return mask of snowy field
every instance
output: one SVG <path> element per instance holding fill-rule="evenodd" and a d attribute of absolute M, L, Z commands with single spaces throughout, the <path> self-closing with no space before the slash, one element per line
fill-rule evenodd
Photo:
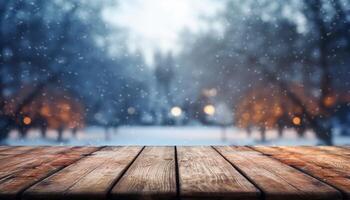
<path fill-rule="evenodd" d="M 151 126 L 149 127 L 121 127 L 117 129 L 110 129 L 106 132 L 102 127 L 90 127 L 79 131 L 75 137 L 68 131 L 64 132 L 63 142 L 56 142 L 57 135 L 56 131 L 49 131 L 47 138 L 41 138 L 39 131 L 35 130 L 31 130 L 26 138 L 20 138 L 16 131 L 12 131 L 9 138 L 3 142 L 7 145 L 315 145 L 319 143 L 312 132 L 307 132 L 304 138 L 299 138 L 293 130 L 285 130 L 283 138 L 278 138 L 277 131 L 267 131 L 267 142 L 260 142 L 260 135 L 257 131 L 253 131 L 250 137 L 242 130 L 233 127 L 227 128 L 225 132 L 219 127 L 161 127 Z M 334 143 L 337 145 L 350 145 L 350 137 L 346 137 L 334 136 Z"/>

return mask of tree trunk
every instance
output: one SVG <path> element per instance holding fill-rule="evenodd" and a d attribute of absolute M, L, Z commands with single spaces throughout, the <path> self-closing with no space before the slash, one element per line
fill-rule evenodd
<path fill-rule="evenodd" d="M 319 140 L 321 141 L 323 145 L 333 145 L 332 133 L 331 128 L 327 122 L 318 122 L 311 126 L 311 127 L 314 132 Z"/>
<path fill-rule="evenodd" d="M 7 138 L 9 134 L 9 132 L 10 132 L 8 127 L 1 127 L 0 130 L 0 142 L 1 142 Z"/>
<path fill-rule="evenodd" d="M 260 127 L 261 138 L 261 142 L 265 142 L 266 140 L 266 127 L 262 126 L 263 127 Z"/>
<path fill-rule="evenodd" d="M 12 120 L 8 119 L 8 117 L 0 117 L 0 143 L 3 139 L 4 140 L 7 138 L 12 127 Z"/>

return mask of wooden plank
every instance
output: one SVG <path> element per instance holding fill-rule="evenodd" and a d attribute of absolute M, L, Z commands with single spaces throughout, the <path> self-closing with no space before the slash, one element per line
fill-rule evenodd
<path fill-rule="evenodd" d="M 175 147 L 146 147 L 135 161 L 111 191 L 111 195 L 113 199 L 137 199 L 142 196 L 143 199 L 175 199 L 177 194 L 176 191 L 176 180 L 175 157 Z"/>
<path fill-rule="evenodd" d="M 287 149 L 289 150 L 287 151 L 283 151 L 286 153 L 296 153 L 310 155 L 329 154 L 335 154 L 341 156 L 349 156 L 350 154 L 350 149 L 338 146 L 299 146 L 296 148 L 292 147 L 292 148 L 287 147 L 289 146 L 279 146 L 276 148 Z"/>
<path fill-rule="evenodd" d="M 334 154 L 334 153 L 338 154 L 339 149 L 338 148 L 338 152 L 335 147 L 330 148 L 328 147 L 321 147 L 303 146 L 296 146 L 298 147 L 290 146 L 279 146 L 278 148 L 282 150 L 287 153 L 295 153 L 307 155 L 318 155 L 323 154 L 321 155 L 330 154 Z M 343 150 L 345 150 L 344 148 Z"/>
<path fill-rule="evenodd" d="M 102 199 L 106 198 L 108 190 L 109 190 L 116 179 L 122 174 L 125 169 L 133 160 L 138 154 L 141 151 L 142 147 L 106 147 L 78 161 L 38 183 L 24 192 L 22 199 L 68 199 L 72 198 L 77 199 Z"/>
<path fill-rule="evenodd" d="M 66 196 L 73 196 L 78 197 L 78 196 L 82 199 L 102 199 L 106 198 L 108 192 L 113 185 L 116 180 L 120 178 L 130 164 L 140 151 L 141 151 L 142 147 L 134 147 L 128 148 L 123 146 L 118 152 L 118 159 L 115 159 L 115 155 L 110 153 L 110 151 L 101 151 L 95 154 L 101 156 L 111 159 L 106 164 L 102 165 L 83 177 L 66 192 Z"/>
<path fill-rule="evenodd" d="M 211 199 L 217 198 L 218 199 L 258 199 L 260 194 L 258 189 L 242 175 L 229 163 L 211 147 L 177 147 L 180 188 L 180 196 L 185 198 L 192 199 L 201 198 L 205 197 Z"/>
<path fill-rule="evenodd" d="M 317 154 L 312 152 L 317 152 L 317 149 L 312 148 L 308 148 L 306 152 L 304 147 L 278 147 L 284 151 L 287 151 L 295 153 L 304 160 L 309 160 L 325 168 L 329 168 L 342 174 L 346 175 L 350 175 L 350 161 L 348 158 L 334 154 L 325 153 Z M 314 155 L 316 154 L 317 156 Z"/>
<path fill-rule="evenodd" d="M 336 155 L 345 156 L 350 156 L 350 149 L 344 148 L 340 146 L 318 146 L 316 147 L 311 147 L 309 148 L 313 148 L 321 150 L 327 153 L 336 154 Z"/>
<path fill-rule="evenodd" d="M 11 146 L 0 146 L 0 154 L 2 150 L 3 151 L 7 150 L 11 148 L 15 148 Z"/>
<path fill-rule="evenodd" d="M 33 150 L 38 149 L 37 147 L 23 146 L 14 146 L 12 147 L 4 147 L 0 152 L 0 160 L 3 160 L 3 162 L 0 161 L 0 167 L 3 167 L 2 163 L 6 163 L 10 161 L 9 159 L 17 156 L 21 154 L 28 153 L 32 151 Z"/>
<path fill-rule="evenodd" d="M 53 159 L 54 158 L 56 154 L 61 153 L 70 149 L 72 149 L 69 147 L 38 147 L 34 149 L 26 152 L 22 154 L 16 155 L 13 156 L 5 159 L 0 160 L 0 178 L 3 178 L 9 175 L 22 170 L 26 168 L 32 168 L 39 165 L 41 163 L 45 162 L 49 159 Z"/>
<path fill-rule="evenodd" d="M 349 168 L 350 164 L 346 159 L 339 156 L 333 155 L 325 157 L 323 154 L 316 155 L 307 155 L 299 153 L 294 153 L 288 152 L 287 148 L 271 147 L 252 147 L 255 149 L 263 153 L 267 152 L 273 157 L 287 164 L 299 169 L 335 187 L 341 191 L 345 199 L 350 199 L 350 189 Z M 300 150 L 293 150 L 293 152 L 300 152 Z M 289 154 L 286 157 L 286 152 Z"/>
<path fill-rule="evenodd" d="M 324 199 L 324 200 L 331 199 L 341 199 L 341 195 L 340 192 L 318 180 L 297 170 L 274 159 L 257 152 L 246 147 L 230 147 L 227 146 L 223 147 L 215 147 L 222 155 L 234 165 L 260 188 L 264 193 L 265 199 L 270 200 L 284 199 L 285 200 L 304 199 L 311 200 L 315 199 L 319 200 Z"/>
<path fill-rule="evenodd" d="M 0 180 L 0 199 L 5 200 L 16 199 L 24 190 L 38 181 L 43 179 L 57 171 L 69 165 L 83 156 L 99 149 L 95 147 L 76 147 L 66 149 L 67 152 L 62 152 L 43 162 L 39 161 L 37 162 L 37 166 L 26 167 L 21 170 L 11 174 Z M 52 149 L 48 152 L 52 154 Z"/>
<path fill-rule="evenodd" d="M 0 156 L 0 160 L 5 158 L 12 157 L 10 155 L 2 154 L 1 153 L 2 152 L 6 152 L 6 150 L 11 150 L 9 149 L 14 148 L 16 147 L 4 146 L 0 146 Z"/>
<path fill-rule="evenodd" d="M 0 155 L 16 155 L 26 153 L 33 150 L 38 148 L 39 147 L 27 146 L 18 146 L 14 147 L 2 150 L 1 152 L 0 150 Z"/>
<path fill-rule="evenodd" d="M 290 152 L 285 152 L 281 150 L 276 149 L 279 147 L 273 146 L 251 146 L 253 147 L 249 147 L 259 152 L 261 152 L 265 155 L 273 156 L 276 155 L 285 155 L 287 156 L 291 154 Z"/>

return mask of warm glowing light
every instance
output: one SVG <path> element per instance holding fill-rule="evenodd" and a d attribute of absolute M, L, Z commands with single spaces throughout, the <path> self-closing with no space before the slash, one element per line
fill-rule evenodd
<path fill-rule="evenodd" d="M 329 96 L 327 97 L 323 100 L 323 104 L 327 107 L 330 107 L 334 105 L 336 101 L 336 100 L 333 96 Z"/>
<path fill-rule="evenodd" d="M 171 114 L 176 117 L 179 117 L 182 113 L 182 109 L 180 107 L 176 106 L 171 109 Z"/>
<path fill-rule="evenodd" d="M 300 125 L 301 123 L 301 118 L 299 117 L 293 117 L 292 121 L 294 125 Z"/>
<path fill-rule="evenodd" d="M 50 114 L 50 108 L 47 106 L 43 106 L 40 111 L 40 114 L 44 116 L 49 116 Z"/>
<path fill-rule="evenodd" d="M 26 126 L 27 125 L 31 124 L 32 121 L 31 118 L 26 116 L 26 117 L 23 118 L 23 122 Z"/>
<path fill-rule="evenodd" d="M 282 111 L 281 107 L 277 106 L 278 107 L 274 107 L 274 112 L 275 116 L 281 116 L 283 114 Z"/>
<path fill-rule="evenodd" d="M 208 115 L 214 115 L 215 113 L 215 107 L 212 105 L 206 105 L 203 109 L 204 112 Z"/>
<path fill-rule="evenodd" d="M 65 111 L 69 111 L 71 109 L 70 105 L 66 103 L 61 103 L 63 104 L 59 105 L 61 109 Z"/>

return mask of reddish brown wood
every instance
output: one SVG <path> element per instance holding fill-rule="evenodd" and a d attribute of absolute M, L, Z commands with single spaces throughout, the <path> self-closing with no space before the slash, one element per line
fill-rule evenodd
<path fill-rule="evenodd" d="M 345 199 L 350 199 L 350 181 L 349 177 L 350 173 L 350 161 L 346 158 L 338 155 L 321 153 L 321 154 L 316 153 L 312 150 L 307 151 L 303 151 L 304 147 L 252 147 L 255 149 L 263 153 L 266 153 L 279 160 L 284 163 L 299 169 L 304 172 L 313 176 L 333 186 L 342 191 Z M 312 154 L 305 154 L 310 153 Z"/>
<path fill-rule="evenodd" d="M 246 147 L 216 147 L 217 150 L 252 181 L 263 191 L 266 200 L 274 200 L 281 199 L 288 200 L 301 199 L 316 200 L 341 199 L 341 195 L 340 192 L 318 180 L 274 159 Z M 322 193 L 318 192 L 322 190 Z"/>
<path fill-rule="evenodd" d="M 0 153 L 3 151 L 7 150 L 11 148 L 15 148 L 14 147 L 8 146 L 0 146 Z"/>
<path fill-rule="evenodd" d="M 176 195 L 176 179 L 175 175 L 176 171 L 175 164 L 175 147 L 146 147 L 143 151 L 111 191 L 113 199 L 134 199 L 140 197 L 147 199 L 175 199 Z"/>
<path fill-rule="evenodd" d="M 83 156 L 97 150 L 97 147 L 76 147 L 72 148 L 58 148 L 54 150 L 53 148 L 48 148 L 48 151 L 41 152 L 44 153 L 50 154 L 50 157 L 44 156 L 38 156 L 35 154 L 29 154 L 33 156 L 33 162 L 30 162 L 29 165 L 20 165 L 12 170 L 10 174 L 0 180 L 0 199 L 14 199 L 24 190 L 38 181 L 43 179 L 57 171 L 79 159 Z M 59 151 L 55 154 L 54 153 L 55 151 Z"/>
<path fill-rule="evenodd" d="M 0 147 L 0 200 L 13 199 L 23 199 L 27 200 L 36 199 L 92 199 L 96 200 L 109 198 L 140 199 L 240 199 L 262 199 L 261 193 L 265 199 L 280 199 L 284 200 L 293 199 L 339 199 L 340 190 L 345 200 L 350 198 L 350 147 L 330 147 L 326 146 L 316 147 L 214 147 L 176 147 L 177 151 L 172 147 L 146 147 L 143 151 L 141 147 L 106 147 L 99 150 L 94 147 Z"/>
<path fill-rule="evenodd" d="M 118 179 L 127 167 L 139 153 L 142 147 L 108 147 L 100 150 L 76 162 L 30 188 L 24 192 L 23 199 L 85 199 L 106 199 L 108 190 L 113 186 L 114 181 Z"/>
<path fill-rule="evenodd" d="M 180 196 L 190 199 L 204 198 L 204 197 L 212 199 L 259 199 L 259 190 L 243 176 L 228 162 L 218 153 L 212 147 L 178 147 L 178 160 L 180 188 Z"/>
<path fill-rule="evenodd" d="M 70 147 L 37 147 L 33 149 L 32 149 L 28 147 L 18 147 L 19 149 L 14 149 L 10 151 L 12 152 L 8 152 L 7 151 L 8 155 L 13 155 L 13 156 L 3 159 L 0 160 L 0 179 L 5 178 L 9 175 L 22 170 L 25 169 L 32 168 L 36 166 L 41 163 L 45 162 L 49 159 L 52 159 L 56 156 L 54 155 L 70 149 Z M 18 151 L 18 150 L 22 153 L 19 154 L 15 153 L 13 153 Z"/>

